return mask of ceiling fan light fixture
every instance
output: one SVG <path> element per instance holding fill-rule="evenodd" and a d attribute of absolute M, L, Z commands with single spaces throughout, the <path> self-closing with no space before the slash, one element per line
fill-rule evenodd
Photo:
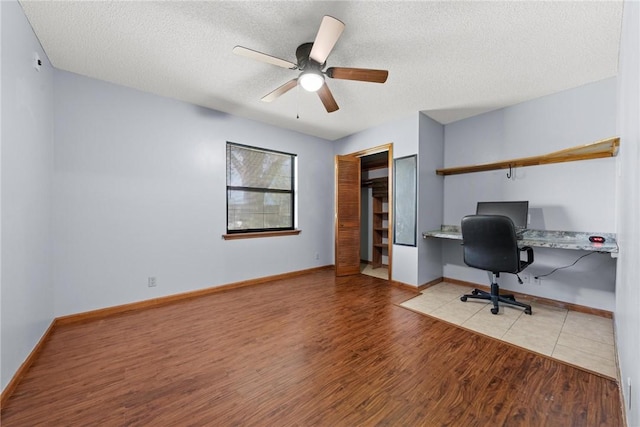
<path fill-rule="evenodd" d="M 316 92 L 323 86 L 324 82 L 324 76 L 320 71 L 314 70 L 303 71 L 298 80 L 302 88 L 310 92 Z"/>

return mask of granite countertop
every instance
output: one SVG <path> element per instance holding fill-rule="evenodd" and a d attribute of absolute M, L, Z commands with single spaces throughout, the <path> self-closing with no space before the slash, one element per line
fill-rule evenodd
<path fill-rule="evenodd" d="M 618 249 L 615 233 L 583 232 L 541 230 L 527 229 L 523 232 L 522 237 L 519 241 L 519 246 L 543 247 L 565 249 L 582 250 L 614 253 L 618 253 Z M 462 235 L 459 226 L 453 225 L 442 225 L 440 229 L 431 231 L 423 232 L 423 238 L 442 238 L 447 239 L 462 240 Z M 605 238 L 605 243 L 594 243 L 589 241 L 588 236 L 597 235 Z"/>

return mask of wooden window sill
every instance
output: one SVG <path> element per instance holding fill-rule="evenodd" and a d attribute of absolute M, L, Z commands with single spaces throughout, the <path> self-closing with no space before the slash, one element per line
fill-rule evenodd
<path fill-rule="evenodd" d="M 272 237 L 292 235 L 297 235 L 301 233 L 301 230 L 295 229 L 296 230 L 276 231 L 257 232 L 249 233 L 238 233 L 226 234 L 222 235 L 223 239 L 226 240 L 247 239 L 254 238 Z"/>

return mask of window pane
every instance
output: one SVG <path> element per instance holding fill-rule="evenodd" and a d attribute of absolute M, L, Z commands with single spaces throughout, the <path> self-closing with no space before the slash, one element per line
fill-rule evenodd
<path fill-rule="evenodd" d="M 228 217 L 227 232 L 241 232 L 275 230 L 279 229 L 286 230 L 294 228 L 294 178 L 295 154 L 276 152 L 227 142 L 227 213 Z"/>
<path fill-rule="evenodd" d="M 269 193 L 235 190 L 228 190 L 227 202 L 228 210 L 228 230 L 266 229 L 281 228 L 293 228 L 293 222 L 291 208 L 293 195 L 289 193 Z"/>
<path fill-rule="evenodd" d="M 258 150 L 227 144 L 227 186 L 288 190 L 292 190 L 292 155 Z"/>

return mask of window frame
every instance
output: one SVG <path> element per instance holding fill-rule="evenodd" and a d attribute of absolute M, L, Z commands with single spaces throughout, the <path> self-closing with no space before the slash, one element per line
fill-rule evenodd
<path fill-rule="evenodd" d="M 226 199 L 226 232 L 223 236 L 224 239 L 236 239 L 258 237 L 268 237 L 273 236 L 299 234 L 301 231 L 296 229 L 296 170 L 297 154 L 254 146 L 227 141 L 225 147 L 225 163 Z M 289 156 L 291 160 L 291 176 L 290 189 L 286 190 L 278 189 L 271 189 L 264 187 L 234 186 L 228 183 L 230 165 L 228 151 L 230 146 L 242 148 L 264 153 L 267 155 L 271 153 L 281 155 Z M 231 191 L 244 191 L 252 193 L 291 194 L 291 225 L 286 227 L 252 228 L 237 230 L 229 230 L 229 196 Z"/>

